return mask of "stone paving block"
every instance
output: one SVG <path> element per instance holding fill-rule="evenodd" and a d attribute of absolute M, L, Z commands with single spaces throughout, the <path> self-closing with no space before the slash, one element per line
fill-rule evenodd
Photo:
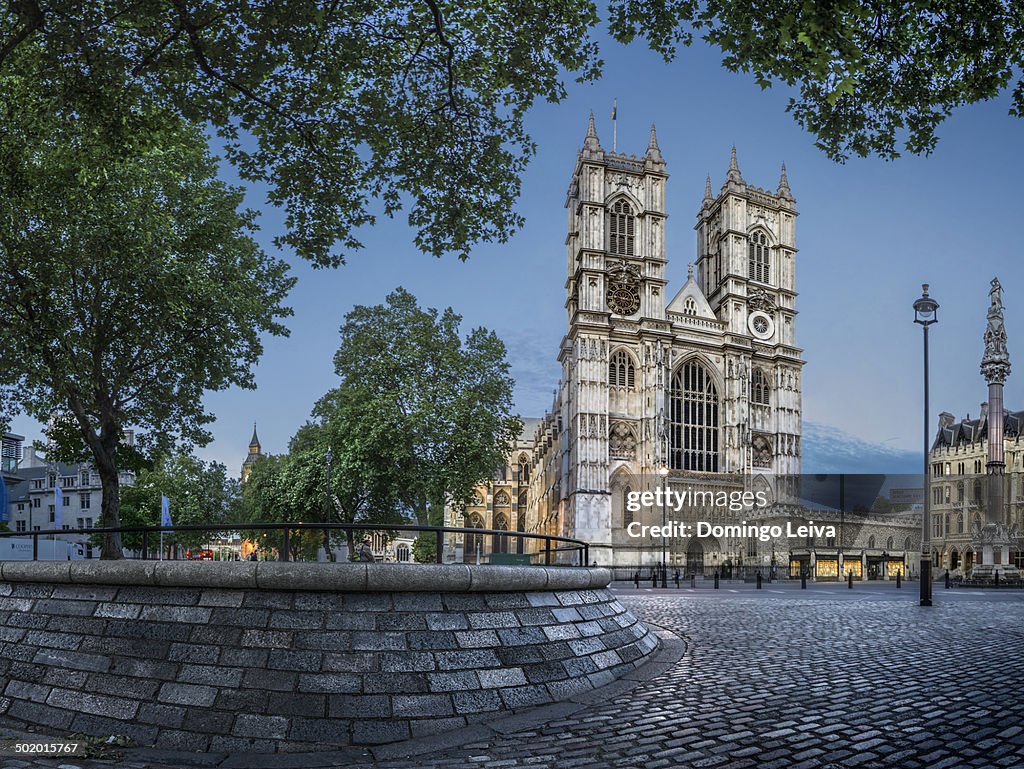
<path fill-rule="evenodd" d="M 241 668 L 224 667 L 223 665 L 186 665 L 182 666 L 178 677 L 181 682 L 186 683 L 204 684 L 213 686 L 235 688 L 240 686 L 243 672 Z"/>
<path fill-rule="evenodd" d="M 335 673 L 308 674 L 304 673 L 299 675 L 297 690 L 301 692 L 320 693 L 355 693 L 361 690 L 363 683 L 363 678 L 357 674 Z"/>
<path fill-rule="evenodd" d="M 497 633 L 493 630 L 478 630 L 474 631 L 456 631 L 455 634 L 456 641 L 461 648 L 471 649 L 478 648 L 491 648 L 499 645 L 499 641 Z"/>
<path fill-rule="evenodd" d="M 391 698 L 394 718 L 411 717 L 416 718 L 451 715 L 453 712 L 452 697 L 445 694 L 415 694 L 411 695 L 396 695 Z"/>
<path fill-rule="evenodd" d="M 435 670 L 437 666 L 433 655 L 427 652 L 405 652 L 401 653 L 385 652 L 381 656 L 381 670 L 385 672 L 422 672 Z"/>
<path fill-rule="evenodd" d="M 444 630 L 464 630 L 468 629 L 468 622 L 464 613 L 428 613 L 425 618 L 428 629 L 433 631 Z"/>
<path fill-rule="evenodd" d="M 238 737 L 248 737 L 268 739 L 281 739 L 287 735 L 289 723 L 286 718 L 279 716 L 264 716 L 243 714 L 237 717 L 231 735 Z"/>
<path fill-rule="evenodd" d="M 452 693 L 452 699 L 456 712 L 461 714 L 468 713 L 492 712 L 499 710 L 503 707 L 503 703 L 498 692 L 494 691 L 465 691 Z"/>
<path fill-rule="evenodd" d="M 220 647 L 210 644 L 172 643 L 168 655 L 169 662 L 189 662 L 199 664 L 214 664 L 218 661 L 221 651 Z"/>
<path fill-rule="evenodd" d="M 328 696 L 328 715 L 332 718 L 348 719 L 389 718 L 392 714 L 390 697 L 383 694 L 338 694 Z"/>
<path fill-rule="evenodd" d="M 157 699 L 162 703 L 177 704 L 191 706 L 209 707 L 213 704 L 217 691 L 213 687 L 196 685 L 167 682 L 162 685 L 159 691 Z"/>

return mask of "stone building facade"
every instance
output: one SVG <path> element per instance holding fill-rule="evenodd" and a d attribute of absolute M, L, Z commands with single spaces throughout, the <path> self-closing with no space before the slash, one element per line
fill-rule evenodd
<path fill-rule="evenodd" d="M 541 419 L 530 420 L 503 473 L 482 488 L 463 518 L 453 514 L 452 523 L 575 537 L 589 542 L 592 559 L 603 565 L 649 565 L 661 562 L 661 546 L 629 534 L 630 523 L 661 524 L 661 509 L 627 510 L 628 494 L 659 489 L 764 493 L 770 504 L 742 515 L 720 510 L 683 510 L 672 518 L 693 519 L 704 512 L 720 523 L 739 523 L 742 517 L 768 524 L 807 516 L 795 488 L 801 470 L 802 352 L 796 342 L 796 204 L 784 167 L 774 192 L 746 183 L 733 148 L 724 182 L 716 195 L 709 176 L 696 218 L 696 246 L 682 288 L 669 297 L 670 251 L 665 235 L 668 174 L 653 125 L 646 151 L 640 157 L 604 150 L 591 118 L 570 178 L 567 195 L 566 332 L 557 354 L 562 373 L 550 411 Z M 698 573 L 742 565 L 786 569 L 791 560 L 811 566 L 816 543 L 799 542 L 804 553 L 790 553 L 791 543 L 768 543 L 730 536 L 672 541 L 666 552 L 668 563 Z M 901 553 L 909 532 L 899 520 L 896 532 L 875 535 Z M 867 542 L 849 542 L 863 561 Z"/>
<path fill-rule="evenodd" d="M 983 526 L 988 502 L 988 488 L 986 470 L 989 425 L 987 404 L 982 402 L 979 417 L 958 420 L 949 412 L 940 413 L 937 435 L 930 454 L 931 498 L 931 529 L 934 567 L 962 575 L 970 571 L 977 561 L 977 544 L 974 532 Z M 1019 535 L 1024 529 L 1024 446 L 1021 442 L 1021 428 L 1024 412 L 1005 411 L 1003 422 L 1003 437 L 1006 467 L 1003 479 L 1006 521 L 1010 529 L 1016 531 L 1010 552 L 1010 563 L 1024 569 L 1024 547 Z"/>

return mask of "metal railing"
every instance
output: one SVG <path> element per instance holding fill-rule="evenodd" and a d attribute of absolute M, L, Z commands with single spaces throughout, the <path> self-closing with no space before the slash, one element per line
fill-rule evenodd
<path fill-rule="evenodd" d="M 444 563 L 445 535 L 451 533 L 483 538 L 491 537 L 506 545 L 514 539 L 517 544 L 516 551 L 490 550 L 487 554 L 489 561 L 494 554 L 522 556 L 523 562 L 533 564 L 536 557 L 544 566 L 565 563 L 558 554 L 573 553 L 568 560 L 570 565 L 586 566 L 589 561 L 589 544 L 583 541 L 561 536 L 502 530 L 443 526 L 425 526 L 412 524 L 332 523 L 301 522 L 297 523 L 255 523 L 174 525 L 165 527 L 157 526 L 101 527 L 34 531 L 30 532 L 0 531 L 0 538 L 32 538 L 33 561 L 39 560 L 39 538 L 54 538 L 75 535 L 99 537 L 109 533 L 141 535 L 141 548 L 126 548 L 139 554 L 136 559 L 151 560 L 154 551 L 151 545 L 161 534 L 170 535 L 181 533 L 208 533 L 212 535 L 223 535 L 230 532 L 280 532 L 280 545 L 274 548 L 278 554 L 277 560 L 293 561 L 293 532 L 326 532 L 339 531 L 345 534 L 385 532 L 391 535 L 400 532 L 433 533 L 435 537 L 436 563 Z M 526 542 L 538 542 L 543 546 L 533 551 L 527 551 Z M 465 553 L 464 558 L 472 557 L 474 563 L 478 555 L 474 553 Z"/>

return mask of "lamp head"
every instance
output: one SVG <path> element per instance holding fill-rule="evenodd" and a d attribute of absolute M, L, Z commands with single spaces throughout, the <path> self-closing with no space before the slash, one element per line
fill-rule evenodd
<path fill-rule="evenodd" d="M 928 294 L 929 284 L 922 284 L 923 293 L 922 296 L 914 302 L 913 306 L 915 313 L 915 318 L 914 322 L 926 327 L 937 322 L 937 311 L 939 304 Z"/>
<path fill-rule="evenodd" d="M 663 477 L 667 476 L 670 472 L 667 465 L 661 465 L 658 469 L 658 474 Z"/>

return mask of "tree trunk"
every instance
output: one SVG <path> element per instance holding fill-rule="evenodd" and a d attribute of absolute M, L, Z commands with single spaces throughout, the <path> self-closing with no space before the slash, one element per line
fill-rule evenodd
<path fill-rule="evenodd" d="M 99 456 L 96 456 L 97 471 L 101 480 L 102 495 L 101 510 L 101 527 L 107 528 L 119 526 L 119 477 L 116 462 L 110 456 L 103 458 L 107 461 L 101 461 Z M 101 560 L 114 560 L 123 558 L 122 546 L 120 533 L 104 533 L 101 554 Z"/>

